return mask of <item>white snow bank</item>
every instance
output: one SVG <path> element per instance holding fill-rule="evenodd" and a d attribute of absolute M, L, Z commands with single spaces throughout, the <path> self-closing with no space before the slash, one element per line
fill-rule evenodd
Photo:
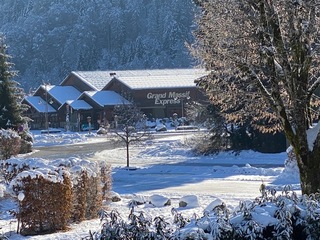
<path fill-rule="evenodd" d="M 221 199 L 219 198 L 217 198 L 211 202 L 205 209 L 205 211 L 211 212 L 212 210 L 219 206 L 225 206 L 225 202 Z"/>
<path fill-rule="evenodd" d="M 180 197 L 179 205 L 180 207 L 180 203 L 183 202 L 187 204 L 186 207 L 191 208 L 195 208 L 199 207 L 199 201 L 197 196 L 195 195 L 189 195 L 185 196 L 181 198 Z"/>
<path fill-rule="evenodd" d="M 162 207 L 168 205 L 170 205 L 171 204 L 170 199 L 161 195 L 156 194 L 151 196 L 150 197 L 150 202 L 153 206 L 158 207 Z"/>

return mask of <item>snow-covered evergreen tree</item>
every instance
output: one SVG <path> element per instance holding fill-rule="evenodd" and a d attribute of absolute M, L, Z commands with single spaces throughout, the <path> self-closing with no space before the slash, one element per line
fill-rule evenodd
<path fill-rule="evenodd" d="M 16 72 L 11 69 L 13 64 L 9 62 L 10 57 L 7 53 L 7 46 L 5 42 L 4 36 L 0 35 L 0 128 L 12 128 L 16 127 L 24 122 L 22 116 L 23 108 L 21 104 L 22 96 L 23 98 L 23 93 L 22 89 L 18 87 L 18 83 L 12 79 L 16 76 Z"/>

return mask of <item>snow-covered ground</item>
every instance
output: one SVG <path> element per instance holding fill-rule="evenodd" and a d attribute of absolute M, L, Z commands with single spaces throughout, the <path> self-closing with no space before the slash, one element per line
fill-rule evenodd
<path fill-rule="evenodd" d="M 126 170 L 126 148 L 119 148 L 98 152 L 93 156 L 87 159 L 94 161 L 101 160 L 111 164 L 113 176 L 113 191 L 121 195 L 122 201 L 110 204 L 109 209 L 117 209 L 124 219 L 128 216 L 129 210 L 128 205 L 129 201 L 135 198 L 148 198 L 154 195 L 160 195 L 171 199 L 171 206 L 161 207 L 155 207 L 149 204 L 139 206 L 137 211 L 143 211 L 150 216 L 161 215 L 171 219 L 171 212 L 172 206 L 188 218 L 194 214 L 201 215 L 204 209 L 214 200 L 218 198 L 222 199 L 230 209 L 237 206 L 240 200 L 247 199 L 251 200 L 258 196 L 261 183 L 280 189 L 287 184 L 292 184 L 299 194 L 299 186 L 298 173 L 293 169 L 284 169 L 284 163 L 287 157 L 287 153 L 271 154 L 263 154 L 250 151 L 246 151 L 237 156 L 225 153 L 213 156 L 194 156 L 190 150 L 188 138 L 192 136 L 192 132 L 187 135 L 178 135 L 168 132 L 166 137 L 154 139 L 130 148 L 130 166 L 136 170 Z M 98 218 L 93 220 L 71 225 L 70 231 L 38 236 L 32 236 L 24 237 L 15 233 L 17 221 L 9 215 L 9 210 L 15 207 L 12 201 L 5 199 L 0 202 L 0 231 L 7 234 L 11 239 L 80 239 L 88 235 L 89 231 L 99 231 L 101 226 Z M 84 143 L 93 144 L 97 141 L 103 141 L 103 137 L 93 134 L 64 133 L 47 135 L 34 132 L 35 146 L 41 146 Z M 199 206 L 179 208 L 179 199 L 190 195 L 198 198 Z M 28 155 L 19 157 L 28 159 Z"/>

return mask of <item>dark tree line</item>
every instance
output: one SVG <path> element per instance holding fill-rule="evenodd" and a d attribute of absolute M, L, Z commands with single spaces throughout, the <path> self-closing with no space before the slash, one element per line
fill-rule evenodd
<path fill-rule="evenodd" d="M 16 66 L 20 73 L 18 78 L 25 89 L 36 87 L 44 80 L 56 84 L 60 83 L 71 71 L 82 70 L 104 70 L 170 68 L 189 67 L 192 63 L 190 55 L 184 44 L 193 40 L 191 31 L 194 17 L 194 5 L 192 1 L 168 0 L 90 0 L 86 1 L 78 0 L 2 0 L 0 10 L 0 31 L 5 34 L 10 45 L 10 54 L 14 57 Z"/>

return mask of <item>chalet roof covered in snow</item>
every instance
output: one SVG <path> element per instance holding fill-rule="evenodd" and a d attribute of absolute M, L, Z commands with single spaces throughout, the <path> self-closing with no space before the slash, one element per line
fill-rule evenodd
<path fill-rule="evenodd" d="M 51 97 L 52 97 L 57 100 L 60 104 L 62 104 L 69 100 L 74 100 L 78 98 L 81 94 L 82 93 L 75 88 L 71 86 L 62 86 L 48 85 L 46 86 L 42 85 L 43 89 L 47 88 L 47 90 Z"/>
<path fill-rule="evenodd" d="M 89 96 L 90 98 L 101 106 L 113 106 L 123 104 L 130 104 L 130 102 L 117 93 L 113 91 L 86 91 L 80 96 L 80 100 L 82 96 L 85 95 Z"/>
<path fill-rule="evenodd" d="M 89 86 L 94 90 L 98 91 L 103 89 L 104 87 L 113 77 L 114 76 L 110 75 L 110 71 L 72 71 L 71 74 L 75 75 L 75 76 Z M 60 83 L 63 84 L 63 83 L 64 82 Z"/>
<path fill-rule="evenodd" d="M 53 107 L 42 98 L 39 96 L 28 96 L 23 99 L 38 112 L 41 113 L 47 113 L 45 112 L 51 113 L 55 113 L 56 111 Z"/>
<path fill-rule="evenodd" d="M 207 100 L 207 98 L 196 85 L 195 80 L 207 75 L 209 73 L 203 69 L 190 68 L 188 69 L 168 69 L 136 70 L 108 71 L 73 71 L 58 85 L 51 85 L 43 83 L 38 88 L 33 95 L 35 99 L 29 98 L 24 99 L 25 103 L 33 107 L 25 113 L 32 119 L 34 119 L 33 126 L 36 128 L 43 127 L 43 118 L 34 112 L 34 107 L 39 112 L 46 112 L 46 106 L 45 101 L 47 101 L 47 109 L 49 113 L 57 113 L 50 120 L 52 125 L 60 126 L 65 124 L 66 114 L 71 114 L 70 121 L 77 119 L 72 114 L 78 114 L 82 116 L 91 116 L 94 123 L 106 117 L 109 121 L 113 121 L 113 117 L 112 108 L 117 105 L 128 104 L 133 104 L 125 98 L 128 94 L 138 107 L 151 116 L 156 116 L 162 118 L 171 116 L 173 112 L 183 116 L 184 106 L 183 99 L 195 99 L 198 101 Z"/>
<path fill-rule="evenodd" d="M 86 102 L 83 100 L 73 100 L 75 101 L 70 101 L 69 105 L 75 110 L 87 110 L 92 109 L 92 106 L 91 106 Z"/>
<path fill-rule="evenodd" d="M 202 69 L 164 69 L 162 70 L 146 70 L 124 71 L 115 71 L 114 77 L 125 85 L 132 89 L 137 89 L 135 90 L 144 89 L 148 89 L 171 88 L 179 88 L 196 87 L 195 80 L 209 73 Z"/>
<path fill-rule="evenodd" d="M 92 106 L 85 101 L 83 100 L 69 100 L 67 101 L 59 107 L 59 111 L 62 108 L 66 107 L 66 105 L 68 105 L 74 110 L 89 110 L 93 108 Z"/>
<path fill-rule="evenodd" d="M 137 70 L 115 71 L 75 71 L 71 73 L 95 90 L 101 90 L 105 88 L 113 78 L 115 78 L 132 89 L 139 89 L 162 88 L 174 88 L 195 87 L 196 85 L 194 82 L 196 79 L 208 74 L 204 69 L 197 69 L 175 69 Z"/>
<path fill-rule="evenodd" d="M 138 90 L 141 89 L 149 89 L 170 88 L 177 88 L 196 87 L 194 80 L 198 78 L 197 76 L 193 75 L 164 75 L 162 76 L 151 76 L 123 77 L 119 78 L 119 81 L 128 86 L 129 88 Z M 204 75 L 200 75 L 199 77 L 203 76 Z"/>

